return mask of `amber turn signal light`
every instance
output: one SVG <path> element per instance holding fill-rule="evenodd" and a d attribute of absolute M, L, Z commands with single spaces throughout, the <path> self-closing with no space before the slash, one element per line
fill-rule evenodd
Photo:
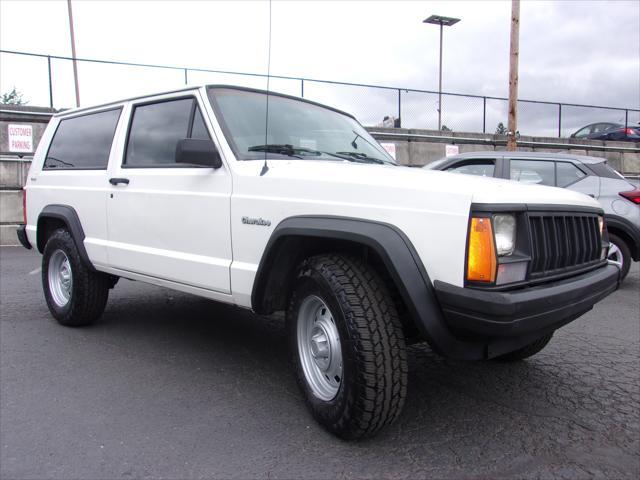
<path fill-rule="evenodd" d="M 469 232 L 468 251 L 467 274 L 467 280 L 485 282 L 493 282 L 496 276 L 497 264 L 494 243 L 494 237 L 491 222 L 491 218 L 476 218 L 472 218 Z"/>

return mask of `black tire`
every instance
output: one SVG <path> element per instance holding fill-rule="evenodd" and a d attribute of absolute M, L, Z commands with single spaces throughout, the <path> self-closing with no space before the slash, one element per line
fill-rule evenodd
<path fill-rule="evenodd" d="M 110 282 L 109 275 L 89 270 L 80 257 L 78 250 L 69 232 L 65 229 L 57 229 L 48 239 L 44 249 L 42 263 L 42 280 L 45 299 L 51 314 L 60 324 L 73 327 L 89 325 L 99 318 L 104 311 L 108 297 Z M 54 299 L 55 295 L 52 290 L 49 279 L 49 273 L 52 255 L 59 255 L 59 250 L 67 257 L 71 272 L 71 286 L 68 301 L 62 305 Z"/>
<path fill-rule="evenodd" d="M 509 362 L 520 361 L 530 357 L 540 352 L 550 341 L 553 336 L 553 332 L 543 337 L 520 349 L 514 351 L 494 358 L 494 360 L 501 362 Z"/>
<path fill-rule="evenodd" d="M 632 262 L 631 252 L 626 242 L 622 239 L 614 234 L 609 233 L 609 241 L 613 244 L 619 249 L 622 259 L 622 263 L 620 277 L 620 281 L 624 280 L 628 273 Z"/>
<path fill-rule="evenodd" d="M 373 270 L 355 257 L 330 254 L 309 258 L 302 265 L 288 306 L 287 321 L 297 379 L 312 414 L 319 423 L 329 431 L 344 439 L 358 439 L 371 436 L 396 419 L 402 410 L 406 396 L 408 371 L 405 342 L 402 326 L 395 306 L 385 285 Z M 312 390 L 305 376 L 298 347 L 298 313 L 301 305 L 308 296 L 318 297 L 327 305 L 333 316 L 338 332 L 342 358 L 342 377 L 334 398 L 326 401 L 319 398 Z"/>

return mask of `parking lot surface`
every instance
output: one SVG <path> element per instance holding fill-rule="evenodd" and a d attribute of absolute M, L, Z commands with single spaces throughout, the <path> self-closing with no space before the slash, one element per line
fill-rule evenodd
<path fill-rule="evenodd" d="M 408 400 L 399 421 L 370 441 L 349 443 L 336 439 L 317 426 L 307 412 L 290 368 L 282 319 L 258 317 L 245 311 L 153 286 L 122 280 L 111 293 L 104 317 L 93 327 L 72 329 L 57 325 L 49 314 L 40 288 L 40 255 L 14 246 L 0 248 L 0 477 L 4 479 L 225 478 L 587 478 L 638 478 L 640 467 L 640 276 L 637 263 L 623 286 L 586 315 L 559 331 L 546 349 L 528 361 L 512 364 L 452 361 L 439 357 L 422 344 L 410 347 Z"/>

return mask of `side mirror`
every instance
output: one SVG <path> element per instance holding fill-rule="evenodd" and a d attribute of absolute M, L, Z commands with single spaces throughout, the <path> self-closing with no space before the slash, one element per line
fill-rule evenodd
<path fill-rule="evenodd" d="M 175 162 L 179 164 L 185 164 L 209 167 L 216 169 L 222 167 L 222 161 L 219 153 L 213 141 L 200 139 L 180 139 L 177 144 L 175 154 Z"/>

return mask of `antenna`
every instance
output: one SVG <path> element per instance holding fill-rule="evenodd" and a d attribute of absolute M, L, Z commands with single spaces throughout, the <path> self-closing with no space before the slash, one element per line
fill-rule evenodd
<path fill-rule="evenodd" d="M 266 146 L 268 143 L 268 129 L 269 107 L 269 96 L 270 74 L 271 41 L 271 20 L 272 0 L 269 0 L 269 29 L 268 52 L 267 84 L 266 106 L 265 129 L 265 138 L 264 145 Z M 265 175 L 269 169 L 267 162 L 267 148 L 265 148 L 264 155 L 264 163 L 260 175 L 261 176 Z"/>

